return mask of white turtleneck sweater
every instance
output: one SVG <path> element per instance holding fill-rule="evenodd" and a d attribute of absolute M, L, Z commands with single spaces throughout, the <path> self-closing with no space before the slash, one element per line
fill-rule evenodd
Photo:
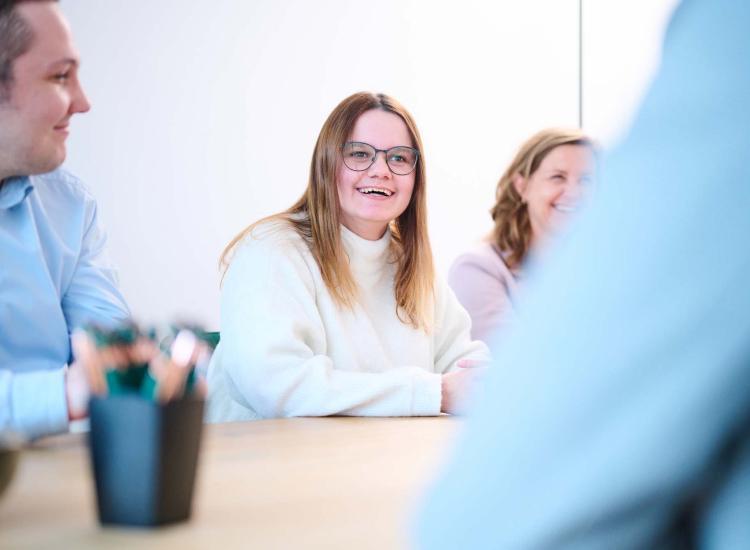
<path fill-rule="evenodd" d="M 341 415 L 368 416 L 424 416 L 441 414 L 441 374 L 452 370 L 460 358 L 488 360 L 487 346 L 470 338 L 470 318 L 444 280 L 435 281 L 434 327 L 430 334 L 404 323 L 397 318 L 394 290 L 395 263 L 389 263 L 391 232 L 376 241 L 365 240 L 342 226 L 342 238 L 361 297 L 352 310 L 338 305 L 329 292 L 307 244 L 285 222 L 268 222 L 257 229 L 238 246 L 224 280 L 221 303 L 221 339 L 208 370 L 210 422 L 275 417 Z"/>

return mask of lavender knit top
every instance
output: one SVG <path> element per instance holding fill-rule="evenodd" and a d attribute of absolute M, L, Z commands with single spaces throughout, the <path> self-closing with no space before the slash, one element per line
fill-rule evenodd
<path fill-rule="evenodd" d="M 454 291 L 459 301 L 468 312 L 472 321 L 471 335 L 473 339 L 483 340 L 486 344 L 505 329 L 515 314 L 514 307 L 518 292 L 518 281 L 505 263 L 502 253 L 497 246 L 491 243 L 483 243 L 456 258 L 449 271 L 448 282 Z"/>

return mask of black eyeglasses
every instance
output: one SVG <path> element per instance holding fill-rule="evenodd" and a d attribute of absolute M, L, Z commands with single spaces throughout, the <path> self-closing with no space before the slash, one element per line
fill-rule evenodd
<path fill-rule="evenodd" d="M 371 145 L 361 142 L 347 142 L 342 147 L 342 153 L 343 161 L 346 167 L 354 171 L 363 171 L 368 169 L 374 164 L 377 154 L 381 152 L 385 154 L 386 163 L 389 169 L 393 174 L 400 175 L 409 175 L 415 168 L 419 158 L 419 151 L 415 148 L 404 146 L 398 146 L 385 150 L 377 149 Z"/>

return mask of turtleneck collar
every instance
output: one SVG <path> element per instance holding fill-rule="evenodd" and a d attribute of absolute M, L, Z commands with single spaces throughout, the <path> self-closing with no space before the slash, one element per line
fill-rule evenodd
<path fill-rule="evenodd" d="M 361 275 L 372 274 L 378 273 L 387 265 L 390 251 L 391 235 L 389 227 L 383 236 L 378 240 L 374 241 L 362 238 L 341 224 L 341 235 L 343 244 L 346 252 L 349 257 L 350 265 L 352 271 Z"/>

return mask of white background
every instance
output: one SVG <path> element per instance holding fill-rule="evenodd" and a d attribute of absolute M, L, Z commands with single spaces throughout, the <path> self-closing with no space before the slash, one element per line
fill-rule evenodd
<path fill-rule="evenodd" d="M 654 73 L 658 68 L 663 36 L 671 14 L 677 4 L 678 0 L 630 0 L 626 2 L 614 0 L 583 0 L 583 127 L 606 147 L 616 143 L 625 131 Z"/>
<path fill-rule="evenodd" d="M 90 113 L 74 118 L 66 167 L 84 180 L 98 199 L 101 219 L 110 236 L 109 250 L 120 271 L 121 286 L 137 319 L 154 323 L 185 316 L 219 329 L 219 254 L 230 239 L 249 223 L 290 206 L 305 190 L 310 157 L 319 129 L 333 106 L 351 93 L 363 90 L 389 93 L 403 103 L 415 117 L 425 144 L 431 238 L 439 272 L 444 275 L 454 257 L 489 231 L 495 183 L 521 141 L 543 126 L 578 125 L 579 39 L 579 0 L 478 1 L 383 0 L 369 3 L 344 0 L 216 0 L 210 3 L 185 0 L 68 0 L 61 5 L 71 24 L 83 61 L 81 78 L 94 107 Z M 661 33 L 673 0 L 621 2 L 584 1 L 584 127 L 608 144 L 624 126 L 656 63 Z"/>

